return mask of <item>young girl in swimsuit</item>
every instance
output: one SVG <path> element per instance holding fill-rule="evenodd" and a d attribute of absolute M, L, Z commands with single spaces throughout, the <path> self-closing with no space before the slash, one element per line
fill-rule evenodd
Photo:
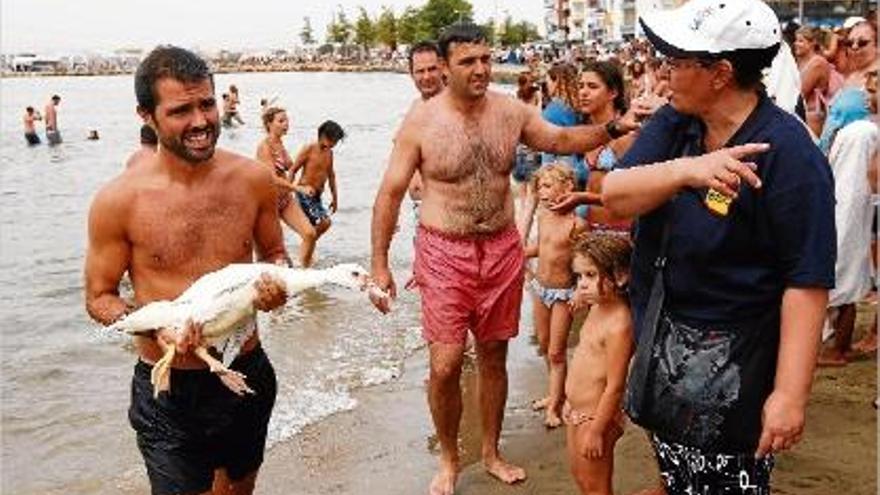
<path fill-rule="evenodd" d="M 567 447 L 572 473 L 581 493 L 612 495 L 613 451 L 616 441 L 623 435 L 624 417 L 621 406 L 629 363 L 634 348 L 631 316 L 626 290 L 630 257 L 632 249 L 628 238 L 617 233 L 597 233 L 584 234 L 575 242 L 572 267 L 578 278 L 575 300 L 589 305 L 589 312 L 581 328 L 579 342 L 573 355 L 570 371 L 565 384 L 566 402 L 563 408 L 563 418 L 567 426 Z"/>
<path fill-rule="evenodd" d="M 574 189 L 575 178 L 573 168 L 561 163 L 554 163 L 543 167 L 535 173 L 537 195 L 541 208 L 538 212 L 538 243 L 526 248 L 526 257 L 538 257 L 537 270 L 529 285 L 534 295 L 533 300 L 534 323 L 540 350 L 545 359 L 549 374 L 548 397 L 534 402 L 535 409 L 545 408 L 544 424 L 553 429 L 561 425 L 561 410 L 566 372 L 566 355 L 568 335 L 571 324 L 571 315 L 569 303 L 574 291 L 574 277 L 571 269 L 572 239 L 586 228 L 585 222 L 572 213 L 556 213 L 545 208 L 554 203 L 558 198 Z"/>
<path fill-rule="evenodd" d="M 301 226 L 311 227 L 309 221 L 296 201 L 292 201 L 291 193 L 296 187 L 291 180 L 290 173 L 293 162 L 282 141 L 282 137 L 287 134 L 289 127 L 289 122 L 285 109 L 278 107 L 268 107 L 263 113 L 263 123 L 268 135 L 260 143 L 257 149 L 256 157 L 258 161 L 270 167 L 275 175 L 275 181 L 278 191 L 278 210 L 280 219 L 292 229 L 296 230 Z"/>

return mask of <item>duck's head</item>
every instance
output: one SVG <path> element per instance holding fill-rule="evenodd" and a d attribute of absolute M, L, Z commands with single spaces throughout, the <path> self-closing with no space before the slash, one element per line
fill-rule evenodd
<path fill-rule="evenodd" d="M 350 263 L 340 264 L 324 270 L 326 281 L 346 288 L 363 291 L 368 288 L 371 280 L 369 272 L 357 264 Z"/>

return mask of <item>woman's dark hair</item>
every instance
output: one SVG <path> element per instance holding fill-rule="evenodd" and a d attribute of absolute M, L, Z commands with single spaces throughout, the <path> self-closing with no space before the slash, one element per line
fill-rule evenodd
<path fill-rule="evenodd" d="M 319 138 L 322 136 L 332 140 L 335 144 L 345 138 L 345 132 L 339 124 L 331 120 L 328 120 L 321 124 L 318 129 L 318 134 Z"/>
<path fill-rule="evenodd" d="M 556 63 L 547 71 L 547 77 L 553 81 L 556 85 L 556 93 L 565 103 L 570 109 L 577 109 L 578 91 L 578 74 L 577 70 L 573 65 L 566 63 Z"/>
<path fill-rule="evenodd" d="M 153 114 L 158 103 L 155 88 L 157 81 L 164 78 L 171 78 L 186 83 L 195 83 L 208 79 L 213 84 L 213 75 L 206 62 L 196 54 L 185 49 L 170 45 L 161 45 L 152 50 L 140 64 L 135 74 L 135 92 L 139 108 Z"/>
<path fill-rule="evenodd" d="M 732 64 L 734 78 L 736 85 L 743 90 L 756 88 L 761 84 L 763 77 L 763 69 L 770 67 L 778 51 L 780 45 L 776 44 L 768 48 L 760 49 L 747 49 L 724 53 L 714 57 L 701 59 L 698 60 L 701 64 L 708 65 L 723 59 L 727 60 Z"/>
<path fill-rule="evenodd" d="M 622 72 L 617 64 L 606 61 L 592 61 L 584 64 L 581 73 L 592 72 L 598 75 L 599 77 L 610 91 L 617 92 L 613 102 L 614 109 L 624 114 L 628 107 Z"/>
<path fill-rule="evenodd" d="M 458 22 L 450 25 L 443 29 L 438 41 L 438 47 L 440 55 L 443 59 L 448 60 L 450 52 L 450 45 L 453 43 L 484 43 L 486 40 L 486 35 L 482 28 L 473 23 L 467 22 Z"/>

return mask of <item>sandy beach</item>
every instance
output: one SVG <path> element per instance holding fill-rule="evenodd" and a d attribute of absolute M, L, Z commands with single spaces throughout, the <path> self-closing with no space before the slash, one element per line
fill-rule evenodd
<path fill-rule="evenodd" d="M 427 372 L 425 351 L 408 360 L 402 377 L 395 382 L 364 390 L 357 397 L 360 405 L 353 411 L 342 413 L 309 428 L 292 441 L 272 448 L 262 471 L 257 493 L 274 495 L 289 494 L 315 495 L 340 494 L 424 494 L 435 467 L 436 449 L 424 395 L 424 378 Z M 808 413 L 807 429 L 803 442 L 793 450 L 778 457 L 774 477 L 774 493 L 808 495 L 868 495 L 877 493 L 877 432 L 876 411 L 871 404 L 876 395 L 877 364 L 873 359 L 864 359 L 843 368 L 818 370 Z M 461 438 L 465 466 L 456 493 L 460 495 L 575 494 L 564 453 L 564 431 L 548 431 L 542 426 L 541 415 L 530 410 L 529 402 L 540 395 L 545 387 L 543 366 L 536 354 L 529 330 L 524 330 L 512 344 L 509 359 L 510 389 L 501 444 L 505 456 L 527 468 L 529 481 L 510 488 L 487 476 L 478 461 L 479 421 L 475 405 L 475 378 L 472 362 L 463 378 L 465 406 Z M 630 426 L 616 448 L 615 493 L 626 494 L 651 486 L 658 477 L 646 438 L 641 429 Z M 861 310 L 859 328 L 862 333 L 871 315 Z"/>

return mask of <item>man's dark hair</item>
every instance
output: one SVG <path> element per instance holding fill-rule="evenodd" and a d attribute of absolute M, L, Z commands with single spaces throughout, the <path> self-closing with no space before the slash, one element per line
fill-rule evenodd
<path fill-rule="evenodd" d="M 443 59 L 448 60 L 450 52 L 450 45 L 453 43 L 485 43 L 487 38 L 483 29 L 479 26 L 470 22 L 459 22 L 448 26 L 443 29 L 438 41 L 438 46 L 440 55 Z"/>
<path fill-rule="evenodd" d="M 51 97 L 51 100 L 56 102 L 61 100 L 61 97 L 58 95 L 56 94 Z"/>
<path fill-rule="evenodd" d="M 336 143 L 342 140 L 345 136 L 345 132 L 339 124 L 332 120 L 328 120 L 321 124 L 318 129 L 318 134 L 319 138 L 323 136 L 331 140 Z"/>
<path fill-rule="evenodd" d="M 32 106 L 28 106 L 26 107 L 26 111 L 29 115 L 30 114 L 34 113 L 34 108 Z"/>
<path fill-rule="evenodd" d="M 152 127 L 146 124 L 142 124 L 140 131 L 140 143 L 147 145 L 158 145 L 158 137 L 156 133 Z"/>
<path fill-rule="evenodd" d="M 413 45 L 409 51 L 408 56 L 409 68 L 409 72 L 412 73 L 413 69 L 413 62 L 415 54 L 420 53 L 425 53 L 430 52 L 434 53 L 440 58 L 440 52 L 437 44 L 432 41 L 425 40 L 417 43 Z"/>
<path fill-rule="evenodd" d="M 205 61 L 194 53 L 185 49 L 170 45 L 161 45 L 152 50 L 140 64 L 135 75 L 135 93 L 139 107 L 153 115 L 158 102 L 155 87 L 156 83 L 163 78 L 171 78 L 186 83 L 194 83 L 209 79 L 213 88 L 213 74 Z"/>

